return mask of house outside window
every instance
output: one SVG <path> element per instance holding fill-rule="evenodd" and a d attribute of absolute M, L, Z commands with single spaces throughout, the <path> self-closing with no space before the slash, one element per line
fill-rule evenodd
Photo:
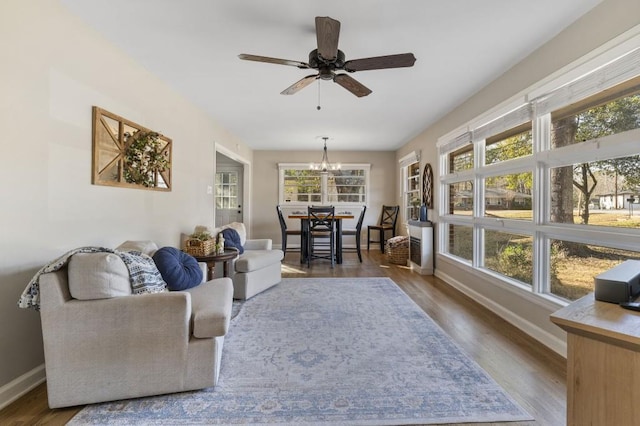
<path fill-rule="evenodd" d="M 490 275 L 520 291 L 529 292 L 564 304 L 593 291 L 593 277 L 628 259 L 640 259 L 640 205 L 640 101 L 640 47 L 631 53 L 584 73 L 582 77 L 549 89 L 526 94 L 521 102 L 513 101 L 502 109 L 486 113 L 493 119 L 472 124 L 441 139 L 438 143 L 440 159 L 440 225 L 439 252 L 453 260 L 471 266 L 477 273 Z"/>
<path fill-rule="evenodd" d="M 341 205 L 345 206 L 352 205 L 366 205 L 368 199 L 370 164 L 342 164 L 340 170 L 334 170 L 324 173 L 318 170 L 310 169 L 308 164 L 296 163 L 280 163 L 279 168 L 279 204 L 284 205 L 295 205 L 299 206 L 312 205 Z"/>

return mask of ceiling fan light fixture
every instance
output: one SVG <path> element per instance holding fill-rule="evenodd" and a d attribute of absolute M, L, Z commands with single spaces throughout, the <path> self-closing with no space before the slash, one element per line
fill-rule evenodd
<path fill-rule="evenodd" d="M 331 69 L 327 68 L 321 68 L 319 71 L 318 78 L 322 80 L 333 80 L 335 76 L 335 74 Z"/>

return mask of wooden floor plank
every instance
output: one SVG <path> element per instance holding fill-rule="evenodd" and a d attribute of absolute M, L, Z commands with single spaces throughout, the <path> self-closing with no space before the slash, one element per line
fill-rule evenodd
<path fill-rule="evenodd" d="M 497 425 L 511 426 L 524 425 L 564 425 L 566 421 L 566 360 L 441 280 L 432 276 L 421 276 L 405 267 L 388 263 L 378 249 L 369 251 L 363 250 L 363 264 L 359 263 L 356 253 L 344 254 L 344 263 L 331 268 L 329 262 L 315 259 L 310 268 L 299 263 L 299 253 L 291 252 L 286 255 L 283 265 L 283 277 L 364 277 L 387 276 L 395 282 L 475 361 L 537 420 L 529 422 L 491 423 Z M 42 384 L 7 407 L 0 412 L 0 425 L 65 425 L 82 407 L 50 410 L 47 405 L 46 386 Z"/>

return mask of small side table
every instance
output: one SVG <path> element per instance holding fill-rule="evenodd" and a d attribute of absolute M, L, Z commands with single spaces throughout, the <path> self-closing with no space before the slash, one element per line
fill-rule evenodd
<path fill-rule="evenodd" d="M 207 280 L 213 279 L 213 276 L 216 262 L 223 262 L 223 276 L 228 278 L 229 274 L 229 262 L 235 259 L 239 256 L 239 252 L 233 248 L 225 248 L 223 254 L 217 254 L 213 253 L 208 255 L 202 256 L 193 256 L 199 262 L 205 262 L 207 265 Z"/>

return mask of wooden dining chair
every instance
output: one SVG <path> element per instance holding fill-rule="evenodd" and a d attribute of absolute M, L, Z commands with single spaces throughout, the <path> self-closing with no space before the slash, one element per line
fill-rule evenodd
<path fill-rule="evenodd" d="M 342 236 L 354 236 L 356 245 L 355 249 L 349 248 L 345 248 L 344 243 L 340 246 L 344 247 L 342 249 L 343 252 L 351 252 L 355 250 L 358 256 L 360 263 L 362 263 L 361 246 L 361 232 L 363 221 L 367 207 L 364 205 L 355 228 L 342 228 Z"/>
<path fill-rule="evenodd" d="M 399 210 L 399 206 L 387 206 L 383 205 L 379 223 L 376 225 L 369 225 L 367 232 L 367 250 L 369 250 L 371 242 L 375 243 L 379 242 L 381 250 L 384 254 L 384 249 L 386 237 L 386 233 L 391 230 L 392 236 L 396 236 L 396 227 Z M 380 236 L 379 241 L 373 241 L 371 239 L 371 231 L 379 231 Z"/>
<path fill-rule="evenodd" d="M 309 221 L 307 230 L 308 234 L 306 239 L 308 244 L 307 253 L 307 266 L 310 267 L 311 259 L 325 259 L 330 260 L 332 269 L 335 263 L 335 243 L 336 231 L 335 206 L 308 206 L 308 212 Z M 328 240 L 328 244 L 322 244 L 319 251 L 316 247 L 316 239 Z"/>
<path fill-rule="evenodd" d="M 297 236 L 301 236 L 302 232 L 298 229 L 294 230 L 288 228 L 280 205 L 276 205 L 280 225 L 281 229 L 282 251 L 286 255 L 288 240 L 289 235 Z"/>

